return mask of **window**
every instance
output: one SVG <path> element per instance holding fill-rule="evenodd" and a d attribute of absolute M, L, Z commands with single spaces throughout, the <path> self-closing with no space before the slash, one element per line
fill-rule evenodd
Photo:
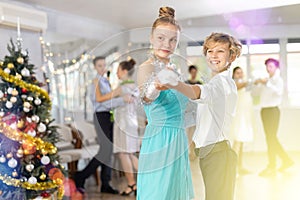
<path fill-rule="evenodd" d="M 289 39 L 287 45 L 287 85 L 288 99 L 289 105 L 294 106 L 300 106 L 300 90 L 299 85 L 300 63 L 300 40 L 298 39 Z"/>

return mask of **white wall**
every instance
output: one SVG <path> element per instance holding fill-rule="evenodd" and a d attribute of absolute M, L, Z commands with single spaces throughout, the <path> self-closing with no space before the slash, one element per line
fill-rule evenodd
<path fill-rule="evenodd" d="M 42 65 L 42 52 L 39 37 L 40 37 L 40 33 L 23 30 L 21 28 L 21 37 L 23 40 L 22 45 L 22 49 L 27 50 L 28 50 L 29 54 L 29 62 L 35 65 L 36 69 L 37 67 L 36 73 L 37 79 L 40 81 L 44 81 L 43 76 L 41 71 L 39 70 Z M 3 60 L 5 55 L 8 55 L 9 53 L 7 49 L 7 44 L 11 43 L 10 42 L 11 37 L 16 44 L 17 33 L 17 29 L 15 28 L 0 25 L 0 59 Z"/>

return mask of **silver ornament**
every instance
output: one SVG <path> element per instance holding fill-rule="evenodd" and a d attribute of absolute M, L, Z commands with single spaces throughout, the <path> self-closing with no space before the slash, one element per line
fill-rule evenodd
<path fill-rule="evenodd" d="M 6 74 L 10 74 L 10 72 L 11 72 L 9 68 L 5 68 L 4 71 Z"/>
<path fill-rule="evenodd" d="M 31 110 L 29 108 L 25 107 L 23 109 L 24 112 L 29 112 Z"/>
<path fill-rule="evenodd" d="M 37 130 L 41 133 L 45 132 L 46 130 L 46 125 L 42 123 L 40 123 L 37 128 Z"/>
<path fill-rule="evenodd" d="M 8 162 L 8 166 L 11 168 L 15 168 L 18 164 L 17 160 L 12 157 Z"/>
<path fill-rule="evenodd" d="M 10 94 L 11 94 L 13 90 L 14 89 L 10 87 L 7 89 L 7 93 Z"/>
<path fill-rule="evenodd" d="M 37 179 L 35 177 L 31 176 L 28 180 L 28 184 L 29 183 L 33 185 L 37 183 Z"/>
<path fill-rule="evenodd" d="M 13 103 L 9 101 L 7 101 L 6 104 L 5 104 L 8 109 L 12 108 L 13 107 Z"/>
<path fill-rule="evenodd" d="M 30 163 L 31 164 L 26 165 L 25 167 L 28 172 L 30 172 L 34 169 L 34 165 Z"/>
<path fill-rule="evenodd" d="M 37 97 L 34 101 L 34 102 L 36 105 L 40 105 L 41 104 L 41 100 L 38 98 Z"/>
<path fill-rule="evenodd" d="M 26 67 L 21 70 L 21 74 L 26 77 L 30 76 L 30 72 Z"/>
<path fill-rule="evenodd" d="M 37 136 L 36 135 L 36 131 L 34 130 L 30 130 L 26 133 L 29 135 L 33 137 Z"/>
<path fill-rule="evenodd" d="M 27 97 L 28 102 L 29 101 L 33 101 L 33 97 L 32 96 L 28 96 L 30 97 Z"/>
<path fill-rule="evenodd" d="M 33 115 L 31 118 L 33 122 L 34 122 L 38 123 L 40 119 L 38 115 Z"/>
<path fill-rule="evenodd" d="M 41 159 L 41 163 L 44 165 L 46 165 L 50 163 L 50 158 L 49 157 L 44 155 Z"/>

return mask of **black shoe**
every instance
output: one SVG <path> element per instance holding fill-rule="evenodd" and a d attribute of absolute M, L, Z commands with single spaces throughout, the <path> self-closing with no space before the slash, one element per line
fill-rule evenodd
<path fill-rule="evenodd" d="M 259 173 L 259 176 L 266 177 L 271 177 L 276 175 L 276 169 L 274 168 L 269 168 L 269 167 L 265 169 Z"/>
<path fill-rule="evenodd" d="M 101 193 L 118 194 L 119 194 L 119 191 L 114 189 L 110 186 L 109 185 L 107 186 L 102 186 L 101 189 Z"/>
<path fill-rule="evenodd" d="M 122 196 L 128 196 L 132 193 L 134 193 L 136 197 L 136 193 L 137 189 L 135 188 L 133 188 L 137 185 L 135 184 L 131 185 L 126 186 L 130 189 L 129 192 L 126 192 L 126 190 L 121 193 Z"/>

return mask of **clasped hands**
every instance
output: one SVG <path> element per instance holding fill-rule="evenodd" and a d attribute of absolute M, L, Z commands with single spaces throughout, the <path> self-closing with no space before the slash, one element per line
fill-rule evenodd
<path fill-rule="evenodd" d="M 255 85 L 256 83 L 256 85 L 260 83 L 261 84 L 266 84 L 267 83 L 269 79 L 267 78 L 262 78 L 264 79 L 260 78 L 258 80 L 257 78 L 254 82 Z"/>
<path fill-rule="evenodd" d="M 168 68 L 163 68 L 156 76 L 156 80 L 155 85 L 157 90 L 165 90 L 169 88 L 173 88 L 174 86 L 178 85 L 178 83 L 179 79 L 180 79 L 178 74 L 172 69 Z"/>

